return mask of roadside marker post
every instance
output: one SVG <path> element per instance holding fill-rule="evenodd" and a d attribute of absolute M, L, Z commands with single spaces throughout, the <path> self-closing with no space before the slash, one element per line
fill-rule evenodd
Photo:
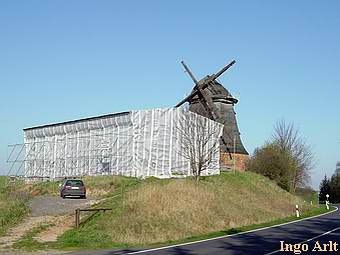
<path fill-rule="evenodd" d="M 299 211 L 299 207 L 300 206 L 296 205 L 296 217 L 299 218 L 300 216 Z"/>
<path fill-rule="evenodd" d="M 326 194 L 326 207 L 328 211 L 329 209 L 329 199 L 328 201 L 329 197 L 329 194 Z"/>

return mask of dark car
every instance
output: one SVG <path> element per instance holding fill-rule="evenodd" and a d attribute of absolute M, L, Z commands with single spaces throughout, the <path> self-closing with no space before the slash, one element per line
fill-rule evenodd
<path fill-rule="evenodd" d="M 77 196 L 81 198 L 86 198 L 86 190 L 84 182 L 82 180 L 74 179 L 65 179 L 60 188 L 60 195 L 63 199 L 64 198 L 67 196 Z"/>

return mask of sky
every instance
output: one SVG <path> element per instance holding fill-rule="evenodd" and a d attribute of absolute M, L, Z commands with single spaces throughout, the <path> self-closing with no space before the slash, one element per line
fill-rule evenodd
<path fill-rule="evenodd" d="M 270 139 L 276 122 L 283 119 L 294 123 L 300 133 L 312 147 L 316 158 L 316 163 L 312 173 L 312 187 L 317 188 L 322 177 L 333 174 L 336 162 L 340 159 L 340 1 L 332 1 L 181 1 L 96 1 L 54 0 L 29 1 L 1 0 L 0 8 L 0 174 L 7 174 L 9 165 L 5 162 L 9 153 L 8 144 L 23 143 L 23 128 L 39 125 L 130 110 L 145 109 L 173 106 L 189 93 L 193 85 L 179 62 L 184 60 L 198 79 L 215 72 L 235 58 L 236 64 L 219 79 L 229 91 L 240 99 L 235 109 L 243 143 L 250 153 Z"/>

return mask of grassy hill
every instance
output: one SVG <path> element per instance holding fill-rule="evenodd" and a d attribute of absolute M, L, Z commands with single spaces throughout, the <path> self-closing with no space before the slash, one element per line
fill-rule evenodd
<path fill-rule="evenodd" d="M 135 246 L 166 242 L 170 240 L 183 240 L 195 236 L 207 235 L 213 232 L 226 231 L 244 226 L 273 221 L 294 215 L 295 211 L 295 205 L 299 203 L 301 214 L 313 208 L 308 202 L 304 202 L 299 198 L 283 190 L 266 178 L 250 172 L 243 173 L 224 173 L 219 176 L 206 177 L 198 184 L 192 179 L 181 179 L 161 180 L 152 178 L 142 181 L 133 178 L 117 177 L 100 177 L 92 178 L 88 185 L 94 193 L 97 188 L 95 183 L 99 184 L 99 190 L 104 190 L 108 199 L 99 206 L 113 208 L 114 210 L 99 214 L 87 222 L 78 230 L 70 230 L 59 238 L 59 243 L 66 247 L 72 247 L 77 246 L 82 247 Z"/>
<path fill-rule="evenodd" d="M 313 213 L 320 212 L 315 203 L 312 207 L 304 195 L 302 199 L 283 190 L 266 178 L 251 172 L 239 173 L 228 172 L 217 176 L 206 177 L 198 183 L 191 178 L 162 180 L 154 178 L 144 180 L 119 176 L 84 177 L 89 196 L 95 196 L 104 200 L 94 207 L 110 208 L 114 210 L 99 213 L 85 221 L 86 215 L 79 230 L 73 229 L 67 231 L 55 242 L 42 244 L 32 239 L 32 233 L 24 240 L 18 242 L 17 247 L 26 249 L 65 248 L 97 248 L 135 246 L 149 246 L 154 244 L 175 242 L 232 233 L 252 228 L 258 224 L 262 226 L 270 222 L 280 222 L 290 216 L 294 220 L 295 205 L 299 204 L 302 215 L 309 215 L 313 208 Z M 9 185 L 9 179 L 4 177 L 0 179 L 0 235 L 10 227 L 18 223 L 28 212 L 27 202 L 31 196 L 44 195 L 54 195 L 58 196 L 59 182 L 42 182 L 28 185 L 18 180 L 14 185 Z"/>

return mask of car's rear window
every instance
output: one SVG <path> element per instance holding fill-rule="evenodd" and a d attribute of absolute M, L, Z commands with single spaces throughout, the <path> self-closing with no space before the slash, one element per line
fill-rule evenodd
<path fill-rule="evenodd" d="M 81 187 L 79 186 L 84 186 L 84 185 L 83 181 L 79 180 L 69 180 L 66 182 L 66 186 L 76 186 Z"/>

